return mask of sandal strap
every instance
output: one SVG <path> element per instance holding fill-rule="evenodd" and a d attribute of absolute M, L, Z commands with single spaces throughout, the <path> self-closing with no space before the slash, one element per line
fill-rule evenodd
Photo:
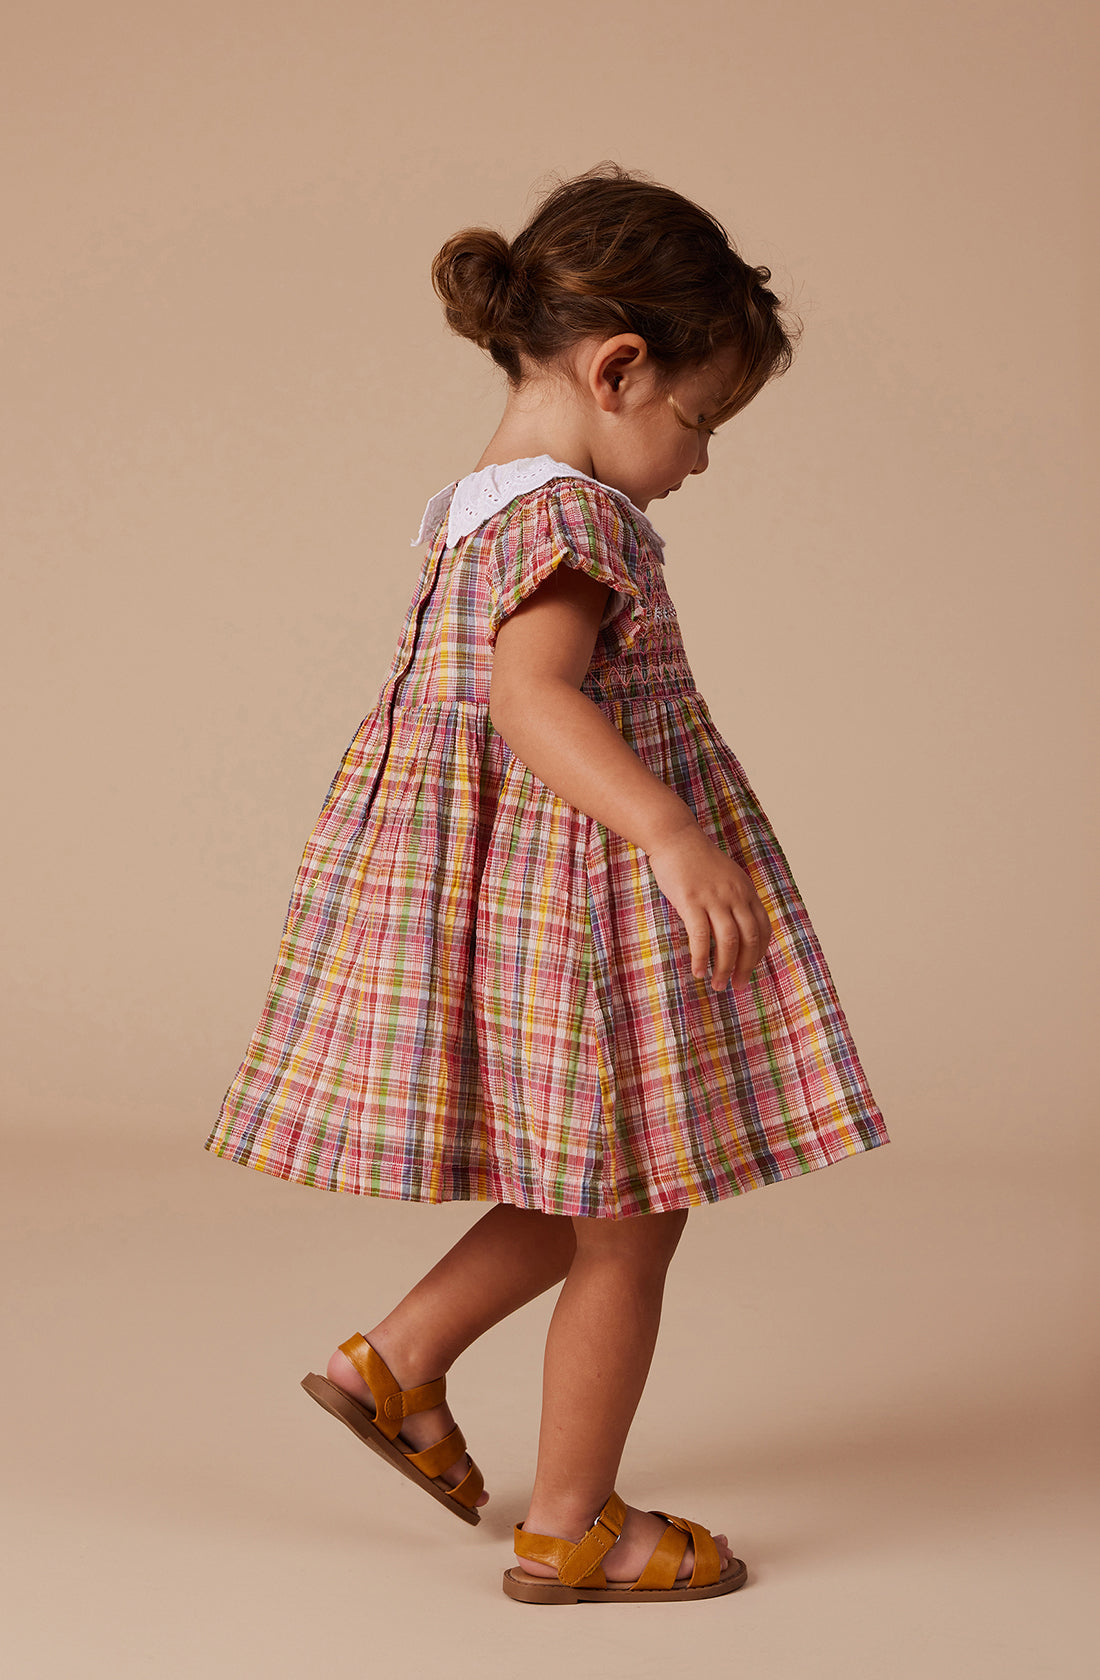
<path fill-rule="evenodd" d="M 404 1453 L 409 1462 L 428 1476 L 434 1478 L 439 1476 L 465 1454 L 466 1442 L 460 1428 L 456 1425 L 446 1436 L 439 1441 L 421 1450 Z"/>
<path fill-rule="evenodd" d="M 520 1523 L 513 1528 L 516 1554 L 557 1568 L 559 1580 L 567 1586 L 587 1585 L 602 1586 L 608 1584 L 600 1563 L 619 1538 L 626 1516 L 625 1506 L 614 1490 L 595 1521 L 578 1542 L 574 1543 L 560 1537 L 529 1534 Z"/>
<path fill-rule="evenodd" d="M 476 1506 L 477 1500 L 484 1488 L 484 1479 L 478 1466 L 470 1459 L 470 1467 L 462 1481 L 449 1491 L 449 1496 L 459 1504 L 471 1509 Z"/>
<path fill-rule="evenodd" d="M 387 1417 L 403 1418 L 409 1414 L 434 1408 L 444 1404 L 446 1389 L 446 1380 L 444 1376 L 406 1390 L 399 1390 L 397 1394 L 388 1397 L 385 1407 Z"/>
<path fill-rule="evenodd" d="M 633 1586 L 640 1590 L 670 1589 L 676 1585 L 678 1573 L 689 1542 L 688 1535 L 680 1526 L 668 1522 L 649 1559 Z M 665 1513 L 650 1513 L 663 1516 Z"/>
<path fill-rule="evenodd" d="M 545 1536 L 527 1532 L 521 1523 L 514 1525 L 514 1548 L 516 1555 L 526 1561 L 533 1560 L 549 1566 L 560 1574 L 561 1567 L 574 1548 L 574 1543 L 557 1536 Z M 585 1586 L 603 1586 L 607 1582 L 602 1568 L 597 1567 L 583 1580 Z"/>
<path fill-rule="evenodd" d="M 686 1584 L 693 1587 L 709 1585 L 718 1581 L 722 1573 L 721 1562 L 716 1544 L 709 1530 L 697 1522 L 660 1511 L 650 1513 L 660 1516 L 684 1534 L 684 1543 L 679 1552 L 676 1569 L 682 1560 L 689 1538 L 694 1548 L 694 1563 L 691 1575 Z M 653 1554 L 660 1550 L 669 1531 L 667 1531 Z M 649 1568 L 649 1564 L 637 1584 L 641 1585 Z M 673 1577 L 667 1584 L 671 1586 L 675 1580 L 675 1571 Z"/>
<path fill-rule="evenodd" d="M 382 1434 L 391 1441 L 395 1439 L 405 1416 L 444 1404 L 446 1377 L 441 1377 L 403 1391 L 383 1359 L 361 1334 L 356 1333 L 340 1345 L 340 1349 L 355 1367 L 371 1391 L 375 1409 L 375 1424 Z"/>

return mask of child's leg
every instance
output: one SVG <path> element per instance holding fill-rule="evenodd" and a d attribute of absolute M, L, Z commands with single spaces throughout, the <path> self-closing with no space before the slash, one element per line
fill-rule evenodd
<path fill-rule="evenodd" d="M 524 1525 L 530 1532 L 580 1540 L 614 1489 L 625 1441 L 647 1378 L 658 1331 L 666 1272 L 688 1217 L 685 1210 L 614 1221 L 602 1218 L 576 1218 L 576 1252 L 549 1326 L 545 1358 L 542 1415 L 535 1485 Z M 603 1566 L 608 1579 L 636 1580 L 666 1526 L 661 1518 L 628 1506 L 626 1527 Z M 525 1571 L 553 1576 L 554 1569 L 520 1560 Z M 730 1554 L 725 1535 L 714 1535 L 722 1561 Z M 689 1546 L 679 1572 L 690 1575 L 694 1550 Z"/>
<path fill-rule="evenodd" d="M 571 1219 L 500 1204 L 485 1214 L 366 1336 L 396 1373 L 403 1364 L 410 1369 L 409 1383 L 419 1383 L 446 1372 L 455 1359 L 484 1332 L 564 1278 L 574 1257 L 576 1238 Z"/>
<path fill-rule="evenodd" d="M 577 1242 L 571 1219 L 500 1204 L 489 1210 L 374 1328 L 362 1332 L 404 1389 L 445 1374 L 456 1357 L 486 1330 L 558 1282 L 568 1273 Z M 445 1437 L 455 1422 L 448 1405 L 410 1415 L 402 1424 L 402 1436 L 417 1450 Z M 358 1399 L 369 1399 L 369 1390 L 346 1356 L 335 1350 L 327 1365 L 328 1379 Z M 443 1479 L 456 1486 L 467 1470 L 464 1458 L 443 1474 Z"/>

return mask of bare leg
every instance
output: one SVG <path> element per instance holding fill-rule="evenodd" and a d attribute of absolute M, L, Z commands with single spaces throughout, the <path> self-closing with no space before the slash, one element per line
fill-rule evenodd
<path fill-rule="evenodd" d="M 532 1532 L 577 1541 L 591 1525 L 614 1488 L 628 1431 L 645 1385 L 658 1332 L 666 1272 L 688 1217 L 685 1211 L 618 1219 L 576 1218 L 576 1255 L 555 1307 L 546 1342 L 542 1416 L 535 1483 L 524 1527 Z M 608 1580 L 636 1580 L 665 1529 L 663 1519 L 629 1506 L 622 1535 L 602 1565 Z M 518 1559 L 527 1572 L 554 1576 L 553 1568 Z M 724 1533 L 715 1537 L 721 1560 L 731 1556 Z M 679 1574 L 690 1575 L 694 1551 L 689 1545 Z"/>
<path fill-rule="evenodd" d="M 490 1209 L 375 1327 L 362 1333 L 390 1368 L 401 1387 L 408 1388 L 445 1374 L 456 1357 L 485 1331 L 565 1277 L 575 1253 L 576 1239 L 571 1219 L 500 1204 Z M 441 1440 L 455 1424 L 448 1405 L 408 1416 L 400 1433 L 415 1450 Z M 370 1391 L 346 1356 L 335 1350 L 327 1365 L 328 1378 L 354 1397 L 367 1401 Z M 442 1475 L 453 1487 L 462 1479 L 467 1467 L 463 1458 Z M 490 1495 L 483 1493 L 478 1503 L 483 1505 Z"/>

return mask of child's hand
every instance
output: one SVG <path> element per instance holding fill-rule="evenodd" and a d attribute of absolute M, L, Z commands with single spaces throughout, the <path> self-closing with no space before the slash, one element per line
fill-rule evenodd
<path fill-rule="evenodd" d="M 734 987 L 747 984 L 773 934 L 770 920 L 747 874 L 693 822 L 659 843 L 656 848 L 646 854 L 658 886 L 679 913 L 689 936 L 692 972 L 696 978 L 705 978 L 713 938 L 715 949 L 711 986 L 716 992 L 732 981 Z"/>

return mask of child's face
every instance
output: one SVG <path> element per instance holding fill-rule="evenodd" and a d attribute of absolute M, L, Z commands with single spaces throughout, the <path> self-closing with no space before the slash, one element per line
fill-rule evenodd
<path fill-rule="evenodd" d="M 726 349 L 704 366 L 679 377 L 667 392 L 644 399 L 624 412 L 621 435 L 616 438 L 615 459 L 616 483 L 643 511 L 650 500 L 663 498 L 679 489 L 687 477 L 706 471 L 711 431 L 687 429 L 679 422 L 668 398 L 675 397 L 688 421 L 699 422 L 718 409 L 734 386 L 739 370 L 737 351 Z"/>

